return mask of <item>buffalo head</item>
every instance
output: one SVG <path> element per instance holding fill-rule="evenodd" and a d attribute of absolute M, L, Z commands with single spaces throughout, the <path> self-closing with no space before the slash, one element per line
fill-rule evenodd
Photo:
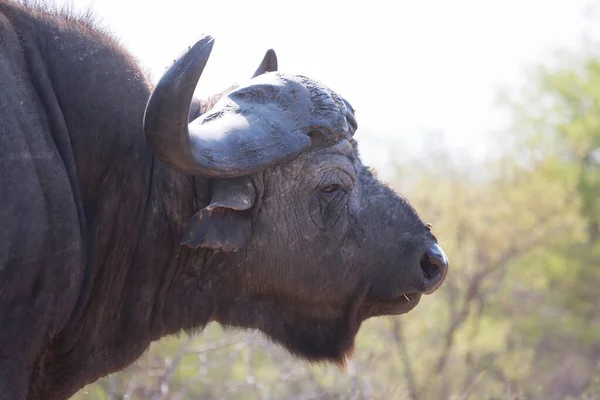
<path fill-rule="evenodd" d="M 209 110 L 190 122 L 188 117 L 194 89 L 212 51 L 213 39 L 206 36 L 189 49 L 166 71 L 148 101 L 144 123 L 147 143 L 157 157 L 172 168 L 201 180 L 210 179 L 210 199 L 190 220 L 182 235 L 182 244 L 206 253 L 203 275 L 197 290 L 211 306 L 211 319 L 224 325 L 259 329 L 297 355 L 310 360 L 330 360 L 342 363 L 352 349 L 355 336 L 362 321 L 373 316 L 407 313 L 417 305 L 422 295 L 435 292 L 446 276 L 448 261 L 436 239 L 408 201 L 377 180 L 361 162 L 353 136 L 357 126 L 354 111 L 347 101 L 324 85 L 307 77 L 277 73 L 275 53 L 269 52 L 251 80 L 225 95 Z"/>

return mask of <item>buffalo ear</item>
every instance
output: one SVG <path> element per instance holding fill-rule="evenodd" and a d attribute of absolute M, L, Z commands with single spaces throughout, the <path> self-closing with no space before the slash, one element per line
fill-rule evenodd
<path fill-rule="evenodd" d="M 255 197 L 254 187 L 249 178 L 245 177 L 218 180 L 214 185 L 210 204 L 191 217 L 183 232 L 180 244 L 194 248 L 201 247 L 230 252 L 234 252 L 244 248 L 251 236 L 252 231 L 250 209 L 254 203 Z"/>

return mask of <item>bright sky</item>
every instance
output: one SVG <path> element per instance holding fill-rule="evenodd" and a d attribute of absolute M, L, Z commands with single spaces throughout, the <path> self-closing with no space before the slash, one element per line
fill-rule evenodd
<path fill-rule="evenodd" d="M 305 74 L 319 79 L 347 98 L 357 111 L 364 160 L 376 166 L 389 139 L 400 139 L 406 143 L 423 137 L 423 131 L 442 130 L 451 144 L 461 151 L 480 152 L 482 137 L 497 128 L 500 123 L 492 105 L 498 88 L 522 78 L 523 68 L 541 61 L 558 47 L 577 45 L 585 24 L 585 0 L 418 0 L 411 1 L 371 0 L 367 1 L 309 0 L 290 1 L 252 0 L 172 0 L 164 1 L 132 0 L 56 0 L 60 3 L 72 3 L 79 9 L 89 6 L 157 78 L 171 61 L 202 33 L 208 33 L 216 39 L 214 50 L 198 89 L 200 94 L 208 94 L 250 77 L 267 49 L 274 48 L 278 53 L 280 71 Z"/>

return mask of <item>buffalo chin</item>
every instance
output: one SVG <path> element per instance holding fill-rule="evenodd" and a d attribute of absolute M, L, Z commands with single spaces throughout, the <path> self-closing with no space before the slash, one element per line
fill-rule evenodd
<path fill-rule="evenodd" d="M 224 318 L 220 316 L 216 321 L 226 327 L 256 329 L 264 333 L 269 340 L 280 345 L 291 354 L 311 362 L 331 362 L 343 368 L 347 359 L 351 357 L 353 352 L 355 339 L 360 322 L 350 322 L 344 317 L 329 320 L 306 318 L 290 318 L 279 313 L 268 313 L 274 318 L 267 320 L 264 317 L 258 321 L 248 317 L 248 313 L 236 319 L 231 314 Z"/>
<path fill-rule="evenodd" d="M 321 362 L 326 361 L 331 362 L 342 368 L 345 364 L 347 359 L 351 357 L 354 350 L 354 346 L 357 329 L 351 327 L 344 319 L 329 321 L 304 321 L 299 324 L 282 324 L 275 327 L 275 329 L 260 329 L 272 340 L 281 345 L 293 355 L 304 359 L 311 362 Z"/>
<path fill-rule="evenodd" d="M 413 292 L 390 299 L 382 300 L 384 299 L 375 299 L 367 298 L 361 308 L 361 313 L 367 318 L 382 316 L 399 315 L 407 313 L 413 310 L 418 304 L 419 304 L 422 294 Z"/>
<path fill-rule="evenodd" d="M 334 316 L 316 316 L 310 312 L 302 313 L 285 308 L 268 301 L 241 301 L 219 309 L 214 320 L 224 326 L 261 330 L 272 342 L 280 345 L 293 355 L 311 362 L 331 362 L 342 368 L 353 353 L 356 335 L 364 318 L 361 317 L 362 305 L 365 298 L 366 290 L 347 306 L 344 311 Z M 320 308 L 314 305 L 312 312 Z"/>

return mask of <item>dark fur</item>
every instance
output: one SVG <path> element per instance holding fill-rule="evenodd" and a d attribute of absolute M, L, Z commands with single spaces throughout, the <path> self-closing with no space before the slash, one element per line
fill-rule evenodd
<path fill-rule="evenodd" d="M 381 184 L 361 165 L 352 140 L 346 142 L 345 156 L 356 171 L 356 186 L 347 197 L 303 197 L 303 182 L 322 171 L 316 161 L 329 159 L 327 148 L 308 153 L 288 165 L 274 167 L 249 177 L 257 198 L 246 218 L 227 219 L 232 226 L 248 222 L 252 238 L 236 236 L 237 253 L 218 248 L 180 246 L 181 235 L 192 217 L 211 202 L 213 181 L 184 175 L 156 160 L 145 144 L 141 123 L 151 86 L 135 61 L 112 37 L 95 26 L 91 18 L 0 0 L 0 212 L 0 399 L 66 399 L 84 385 L 133 363 L 154 340 L 184 330 L 200 329 L 212 320 L 230 326 L 259 329 L 295 354 L 309 360 L 330 360 L 341 364 L 352 349 L 354 337 L 363 319 L 376 315 L 406 312 L 417 304 L 421 285 L 418 264 L 423 244 L 434 239 L 409 204 Z M 208 224 L 221 224 L 224 217 L 241 212 L 224 207 Z M 412 292 L 411 303 L 401 307 L 392 298 Z M 211 107 L 197 102 L 189 114 L 193 117 Z M 315 214 L 304 219 L 304 209 L 309 204 L 328 218 Z M 215 225 L 225 236 L 232 227 Z"/>

